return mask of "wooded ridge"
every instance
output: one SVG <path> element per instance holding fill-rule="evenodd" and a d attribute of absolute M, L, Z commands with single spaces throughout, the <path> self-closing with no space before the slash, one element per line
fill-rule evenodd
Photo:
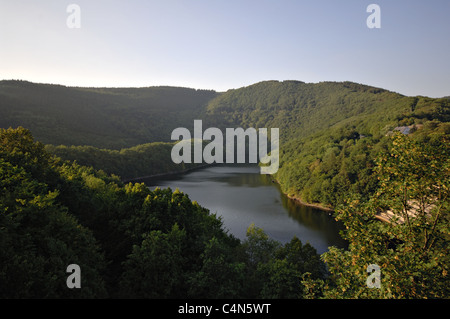
<path fill-rule="evenodd" d="M 0 81 L 0 128 L 0 161 L 0 297 L 5 298 L 408 298 L 449 298 L 450 182 L 450 100 L 424 97 L 408 97 L 382 89 L 349 82 L 325 82 L 312 84 L 295 81 L 267 81 L 223 93 L 166 87 L 134 89 L 75 88 L 18 81 Z M 143 184 L 123 183 L 123 179 L 184 170 L 194 166 L 174 164 L 170 158 L 170 132 L 177 127 L 191 128 L 194 119 L 202 119 L 205 127 L 280 128 L 280 169 L 272 177 L 289 196 L 313 205 L 320 205 L 335 210 L 335 218 L 344 224 L 343 238 L 349 242 L 348 250 L 329 247 L 329 251 L 319 256 L 312 246 L 295 238 L 282 246 L 253 225 L 248 228 L 246 240 L 241 241 L 226 232 L 220 219 L 178 190 L 151 190 Z M 83 289 L 67 289 L 65 268 L 71 264 L 80 265 L 83 276 Z M 377 290 L 367 286 L 367 268 L 374 264 L 382 273 Z M 403 222 L 381 223 L 376 216 L 384 210 L 403 218 Z M 411 203 L 420 203 L 416 214 L 407 214 Z"/>

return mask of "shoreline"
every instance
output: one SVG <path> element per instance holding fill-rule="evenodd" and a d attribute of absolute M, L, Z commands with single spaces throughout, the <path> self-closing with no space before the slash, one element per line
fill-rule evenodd
<path fill-rule="evenodd" d="M 211 166 L 218 165 L 213 163 L 211 164 L 205 164 L 190 168 L 179 171 L 175 171 L 164 173 L 155 174 L 146 176 L 127 179 L 122 180 L 123 183 L 136 182 L 142 181 L 148 179 L 160 177 L 171 176 L 179 174 L 185 174 L 192 171 L 199 169 L 205 168 Z M 284 193 L 281 189 L 279 182 L 275 179 L 271 178 L 272 182 L 276 183 L 279 187 L 279 191 L 288 198 L 293 201 L 297 204 L 304 206 L 312 207 L 321 210 L 325 212 L 335 212 L 335 209 L 328 207 L 324 206 L 319 203 L 310 203 L 302 201 L 301 199 L 295 196 Z"/>
<path fill-rule="evenodd" d="M 319 203 L 311 203 L 305 202 L 301 199 L 300 198 L 293 195 L 289 195 L 289 194 L 282 191 L 280 183 L 275 178 L 271 177 L 272 182 L 277 184 L 280 192 L 288 198 L 293 201 L 300 205 L 305 206 L 316 208 L 325 212 L 335 212 L 335 209 L 323 205 Z"/>
<path fill-rule="evenodd" d="M 209 167 L 216 166 L 227 165 L 223 163 L 212 163 L 210 164 L 204 164 L 178 171 L 173 171 L 169 172 L 150 175 L 148 175 L 140 177 L 130 178 L 121 180 L 122 183 L 128 183 L 130 182 L 143 180 L 158 177 L 171 176 L 179 174 L 185 174 L 195 170 Z"/>
<path fill-rule="evenodd" d="M 205 165 L 201 165 L 194 167 L 178 171 L 174 171 L 170 172 L 156 174 L 139 177 L 126 179 L 122 180 L 122 183 L 127 183 L 136 181 L 140 181 L 144 180 L 158 177 L 171 176 L 179 174 L 184 174 L 197 169 L 204 168 L 214 165 L 215 164 L 203 164 Z"/>
<path fill-rule="evenodd" d="M 294 201 L 303 206 L 307 206 L 315 208 L 328 212 L 333 212 L 336 211 L 332 208 L 324 206 L 318 203 L 308 203 L 303 201 L 299 198 L 291 195 L 285 194 L 288 198 Z"/>

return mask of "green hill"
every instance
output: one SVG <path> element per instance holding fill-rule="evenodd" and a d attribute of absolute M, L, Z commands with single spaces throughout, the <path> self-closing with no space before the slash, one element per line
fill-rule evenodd
<path fill-rule="evenodd" d="M 209 118 L 219 126 L 268 127 L 279 127 L 281 135 L 285 141 L 295 138 L 308 136 L 340 124 L 350 123 L 359 121 L 364 134 L 376 134 L 388 123 L 408 123 L 415 122 L 408 117 L 433 119 L 448 102 L 443 99 L 434 99 L 423 97 L 408 97 L 382 89 L 350 82 L 323 82 L 315 84 L 292 81 L 266 81 L 235 90 L 231 90 L 217 97 L 208 104 L 207 111 Z M 449 120 L 447 112 L 445 120 Z"/>
<path fill-rule="evenodd" d="M 425 97 L 408 97 L 382 89 L 350 82 L 326 82 L 311 84 L 295 81 L 266 81 L 235 90 L 231 90 L 217 97 L 208 104 L 206 116 L 211 125 L 222 127 L 278 127 L 280 131 L 280 169 L 274 177 L 280 184 L 283 192 L 303 202 L 314 203 L 333 207 L 352 193 L 365 197 L 371 194 L 377 186 L 377 178 L 371 175 L 377 153 L 386 149 L 387 140 L 385 135 L 399 126 L 409 125 L 413 131 L 423 128 L 422 138 L 428 138 L 431 133 L 450 134 L 450 102 L 446 99 L 436 99 Z"/>
<path fill-rule="evenodd" d="M 0 296 L 7 298 L 248 298 L 252 299 L 321 298 L 449 298 L 449 172 L 450 100 L 424 97 L 408 97 L 386 90 L 349 82 L 308 84 L 296 81 L 269 81 L 222 93 L 175 88 L 114 89 L 71 88 L 4 80 L 0 85 L 0 127 L 22 125 L 35 131 L 40 141 L 57 145 L 44 145 L 35 141 L 31 131 L 23 128 L 0 130 Z M 331 248 L 320 257 L 309 243 L 303 244 L 295 237 L 285 246 L 273 241 L 261 230 L 251 225 L 243 242 L 224 231 L 221 219 L 177 190 L 151 190 L 143 184 L 125 184 L 119 178 L 104 173 L 120 174 L 122 179 L 188 168 L 175 165 L 170 159 L 170 133 L 173 128 L 183 126 L 190 129 L 196 117 L 204 120 L 203 127 L 278 127 L 281 133 L 280 169 L 273 177 L 286 194 L 302 201 L 335 208 L 335 218 L 344 223 L 343 238 L 349 242 L 348 249 Z M 72 263 L 82 266 L 84 288 L 72 290 L 66 287 L 66 266 Z M 368 289 L 367 265 L 382 267 L 381 289 Z M 379 222 L 378 213 L 392 211 L 392 222 Z M 77 160 L 85 165 L 63 161 L 52 153 L 66 160 Z M 129 147 L 144 140 L 156 142 Z"/>
<path fill-rule="evenodd" d="M 22 126 L 31 130 L 36 138 L 46 144 L 61 145 L 88 145 L 103 148 L 118 149 L 153 142 L 170 141 L 170 132 L 177 127 L 190 127 L 193 123 L 193 119 L 201 113 L 208 102 L 219 94 L 212 91 L 170 87 L 126 88 L 81 88 L 44 84 L 37 84 L 24 81 L 0 81 L 0 127 L 6 128 Z"/>
<path fill-rule="evenodd" d="M 266 81 L 223 93 L 170 87 L 130 88 L 69 88 L 65 86 L 37 84 L 20 81 L 1 81 L 0 86 L 0 127 L 21 126 L 31 130 L 38 140 L 49 145 L 48 150 L 66 160 L 78 160 L 81 164 L 104 170 L 110 174 L 116 174 L 126 179 L 184 169 L 171 164 L 170 153 L 171 145 L 151 142 L 169 142 L 172 130 L 177 127 L 185 127 L 192 131 L 193 119 L 203 119 L 203 128 L 212 127 L 226 128 L 231 127 L 280 128 L 280 169 L 274 177 L 285 193 L 304 202 L 333 207 L 353 192 L 365 197 L 372 193 L 378 184 L 372 173 L 373 162 L 378 152 L 385 150 L 387 143 L 386 135 L 398 126 L 409 126 L 411 132 L 421 131 L 421 139 L 428 139 L 433 134 L 449 134 L 450 101 L 444 98 L 438 99 L 420 96 L 410 97 L 383 89 L 350 82 L 323 82 L 314 84 L 297 81 Z"/>

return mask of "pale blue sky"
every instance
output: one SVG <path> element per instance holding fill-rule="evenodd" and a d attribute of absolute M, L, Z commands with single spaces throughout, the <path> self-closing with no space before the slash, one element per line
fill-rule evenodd
<path fill-rule="evenodd" d="M 411 0 L 208 0 L 115 1 L 111 0 L 0 0 L 0 79 L 17 79 L 74 86 L 97 86 L 116 87 L 170 85 L 223 91 L 248 85 L 265 80 L 298 80 L 308 82 L 333 81 L 352 81 L 380 87 L 407 95 L 425 95 L 435 97 L 450 95 L 450 0 L 415 1 Z M 67 16 L 66 8 L 73 2 L 81 7 L 81 29 L 69 29 L 66 24 Z M 366 7 L 373 2 L 381 7 L 381 29 L 368 29 Z"/>

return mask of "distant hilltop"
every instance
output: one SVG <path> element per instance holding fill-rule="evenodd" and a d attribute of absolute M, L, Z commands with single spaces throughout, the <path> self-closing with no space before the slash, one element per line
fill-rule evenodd
<path fill-rule="evenodd" d="M 285 140 L 297 136 L 307 136 L 315 132 L 357 119 L 362 120 L 368 116 L 375 116 L 380 130 L 389 123 L 392 127 L 409 125 L 407 117 L 412 116 L 433 118 L 427 113 L 436 111 L 441 118 L 448 116 L 444 109 L 440 110 L 448 99 L 437 99 L 425 97 L 408 97 L 384 89 L 351 82 L 329 82 L 309 83 L 293 80 L 259 82 L 245 87 L 220 93 L 215 91 L 166 86 L 137 88 L 93 88 L 71 87 L 54 84 L 42 84 L 17 80 L 0 81 L 0 127 L 6 128 L 22 126 L 31 130 L 36 138 L 46 144 L 61 145 L 88 145 L 101 148 L 120 149 L 151 142 L 170 142 L 171 131 L 177 127 L 191 128 L 194 119 L 202 119 L 206 125 L 220 127 L 280 127 L 281 138 Z M 359 134 L 370 136 L 371 132 L 362 130 Z"/>

